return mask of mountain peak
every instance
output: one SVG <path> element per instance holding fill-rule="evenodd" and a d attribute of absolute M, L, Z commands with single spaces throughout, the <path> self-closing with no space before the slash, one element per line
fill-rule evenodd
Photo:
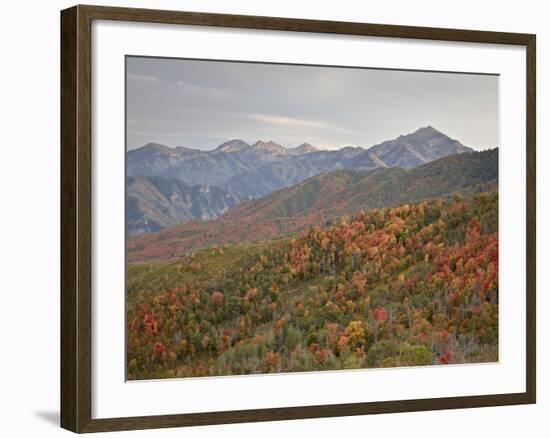
<path fill-rule="evenodd" d="M 413 132 L 405 135 L 401 135 L 395 139 L 386 141 L 371 147 L 368 151 L 375 154 L 375 156 L 391 166 L 400 166 L 406 168 L 411 168 L 422 164 L 446 156 L 466 152 L 473 152 L 471 148 L 465 146 L 458 141 L 453 139 L 430 125 L 420 128 Z"/>
<path fill-rule="evenodd" d="M 296 155 L 300 155 L 312 152 L 316 152 L 320 150 L 314 146 L 310 143 L 304 142 L 298 146 L 288 149 L 288 151 L 292 154 Z"/>
<path fill-rule="evenodd" d="M 406 137 L 410 135 L 433 136 L 442 136 L 449 137 L 443 133 L 432 126 L 428 125 L 429 126 L 422 127 L 418 129 L 411 134 L 406 135 L 403 137 Z"/>
<path fill-rule="evenodd" d="M 150 142 L 139 148 L 128 151 L 130 153 L 135 155 L 144 156 L 154 155 L 167 156 L 183 156 L 195 154 L 202 152 L 197 149 L 188 148 L 183 146 L 177 146 L 173 148 L 168 146 L 163 145 L 158 143 Z"/>
<path fill-rule="evenodd" d="M 167 146 L 158 143 L 150 142 L 139 148 L 138 148 L 134 150 L 151 151 L 167 151 L 171 150 L 171 148 Z"/>
<path fill-rule="evenodd" d="M 183 148 L 181 149 L 173 148 L 158 143 L 150 142 L 141 147 L 127 151 L 128 154 L 136 159 L 143 160 L 151 159 L 154 160 L 168 160 L 174 158 L 174 157 L 183 155 L 187 149 Z"/>
<path fill-rule="evenodd" d="M 272 141 L 271 140 L 266 142 L 260 140 L 255 143 L 252 146 L 255 150 L 259 150 L 271 153 L 280 154 L 287 154 L 288 150 L 282 146 Z"/>
<path fill-rule="evenodd" d="M 250 145 L 242 140 L 238 139 L 232 139 L 221 144 L 214 150 L 216 151 L 229 152 L 236 152 L 248 149 L 250 148 Z"/>

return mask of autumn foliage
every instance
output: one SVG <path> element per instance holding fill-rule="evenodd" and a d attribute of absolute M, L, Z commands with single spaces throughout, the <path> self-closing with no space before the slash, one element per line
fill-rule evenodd
<path fill-rule="evenodd" d="M 127 316 L 128 378 L 139 379 L 340 369 L 352 368 L 410 366 L 498 361 L 498 195 L 492 191 L 465 198 L 458 197 L 357 213 L 325 228 L 313 227 L 302 234 L 259 243 L 250 250 L 234 245 L 216 249 L 207 249 L 174 261 L 130 265 Z"/>

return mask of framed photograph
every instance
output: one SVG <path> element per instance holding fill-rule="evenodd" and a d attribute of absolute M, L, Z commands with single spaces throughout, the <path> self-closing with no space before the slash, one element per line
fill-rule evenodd
<path fill-rule="evenodd" d="M 76 6 L 61 12 L 61 275 L 61 424 L 76 433 L 536 403 L 535 297 L 535 35 L 312 20 L 86 6 Z"/>

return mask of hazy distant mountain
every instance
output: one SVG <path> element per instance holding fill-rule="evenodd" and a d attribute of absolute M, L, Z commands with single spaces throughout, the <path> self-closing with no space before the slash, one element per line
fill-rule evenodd
<path fill-rule="evenodd" d="M 234 139 L 223 143 L 217 147 L 214 151 L 223 152 L 238 152 L 248 150 L 252 147 L 247 143 L 242 140 L 238 139 Z"/>
<path fill-rule="evenodd" d="M 448 156 L 409 170 L 398 167 L 382 168 L 366 171 L 344 169 L 320 174 L 291 187 L 279 190 L 259 199 L 244 202 L 230 209 L 215 221 L 194 221 L 167 228 L 161 233 L 152 233 L 129 241 L 128 250 L 129 259 L 134 261 L 152 258 L 164 258 L 182 254 L 213 245 L 268 239 L 286 233 L 294 233 L 315 225 L 323 225 L 332 219 L 364 210 L 415 202 L 451 195 L 455 193 L 468 194 L 496 189 L 498 185 L 498 148 L 493 150 Z M 147 252 L 142 252 L 141 248 L 147 248 Z"/>
<path fill-rule="evenodd" d="M 172 168 L 177 167 L 183 162 L 203 153 L 199 150 L 181 147 L 171 148 L 166 146 L 154 143 L 149 143 L 138 149 L 127 152 L 127 172 L 129 176 L 138 175 L 159 175 Z"/>
<path fill-rule="evenodd" d="M 139 234 L 158 230 L 177 223 L 194 219 L 214 219 L 224 212 L 247 198 L 216 186 L 198 185 L 190 186 L 180 181 L 156 176 L 128 177 L 126 184 L 127 196 L 126 201 L 127 231 L 129 235 Z"/>
<path fill-rule="evenodd" d="M 305 143 L 293 148 L 287 148 L 273 141 L 267 141 L 267 142 L 259 140 L 251 145 L 239 139 L 235 139 L 223 143 L 214 149 L 214 151 L 221 152 L 237 152 L 256 153 L 263 154 L 258 157 L 265 159 L 265 154 L 282 156 L 289 155 L 300 155 L 320 150 L 311 144 Z"/>
<path fill-rule="evenodd" d="M 289 154 L 289 150 L 286 148 L 272 141 L 265 142 L 263 141 L 258 141 L 251 146 L 255 151 L 262 152 L 275 155 L 285 155 Z"/>
<path fill-rule="evenodd" d="M 288 151 L 291 154 L 296 155 L 300 155 L 312 152 L 318 152 L 319 150 L 314 146 L 308 143 L 302 143 L 302 144 L 294 148 L 289 148 Z"/>
<path fill-rule="evenodd" d="M 430 126 L 416 130 L 418 131 L 379 144 L 367 149 L 359 147 L 346 147 L 339 150 L 329 151 L 319 150 L 314 146 L 306 143 L 294 148 L 286 148 L 272 141 L 259 141 L 251 145 L 241 140 L 235 139 L 224 143 L 211 151 L 202 151 L 182 147 L 172 148 L 155 144 L 149 144 L 137 150 L 127 151 L 127 170 L 129 176 L 148 175 L 161 176 L 180 180 L 190 185 L 202 184 L 215 185 L 256 197 L 263 196 L 275 190 L 296 184 L 319 173 L 339 169 L 356 169 L 361 170 L 397 166 L 405 168 L 412 168 L 441 157 L 473 150 Z"/>
<path fill-rule="evenodd" d="M 466 152 L 472 152 L 472 149 L 463 145 L 458 141 L 452 139 L 446 135 L 432 127 L 428 126 L 420 129 L 411 134 L 400 136 L 396 139 L 383 142 L 368 149 L 369 152 L 387 166 L 398 166 L 406 168 L 413 168 L 442 157 L 454 154 Z"/>

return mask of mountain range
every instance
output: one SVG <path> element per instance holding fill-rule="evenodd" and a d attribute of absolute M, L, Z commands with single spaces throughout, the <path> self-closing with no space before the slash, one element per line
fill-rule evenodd
<path fill-rule="evenodd" d="M 127 230 L 130 235 L 153 231 L 184 221 L 194 219 L 213 219 L 244 200 L 262 197 L 280 189 L 292 186 L 321 173 L 342 169 L 365 170 L 398 166 L 405 169 L 410 169 L 439 158 L 473 150 L 432 127 L 428 126 L 414 132 L 367 148 L 347 146 L 339 150 L 321 150 L 306 142 L 293 148 L 286 148 L 272 141 L 258 141 L 252 144 L 238 139 L 227 141 L 209 152 L 180 146 L 173 148 L 154 143 L 127 152 Z"/>
<path fill-rule="evenodd" d="M 304 143 L 294 148 L 286 148 L 272 141 L 259 141 L 251 145 L 239 139 L 225 142 L 209 152 L 183 147 L 170 148 L 162 145 L 151 143 L 144 146 L 127 152 L 127 176 L 158 176 L 180 180 L 189 185 L 205 184 L 218 186 L 253 197 L 263 196 L 275 190 L 293 185 L 322 172 L 343 168 L 361 170 L 397 166 L 405 168 L 412 168 L 441 157 L 473 150 L 428 125 L 412 133 L 373 146 L 367 149 L 360 147 L 346 147 L 334 151 L 321 150 L 310 144 Z"/>
<path fill-rule="evenodd" d="M 463 154 L 456 154 L 435 160 L 412 169 L 400 167 L 385 167 L 367 170 L 342 169 L 319 174 L 290 187 L 276 191 L 264 197 L 243 202 L 228 210 L 215 220 L 194 220 L 170 227 L 159 232 L 131 238 L 128 242 L 128 261 L 139 261 L 177 256 L 202 248 L 216 245 L 268 239 L 306 229 L 313 225 L 325 225 L 335 219 L 362 210 L 391 206 L 458 194 L 466 195 L 493 190 L 498 187 L 498 148 L 486 151 Z"/>

